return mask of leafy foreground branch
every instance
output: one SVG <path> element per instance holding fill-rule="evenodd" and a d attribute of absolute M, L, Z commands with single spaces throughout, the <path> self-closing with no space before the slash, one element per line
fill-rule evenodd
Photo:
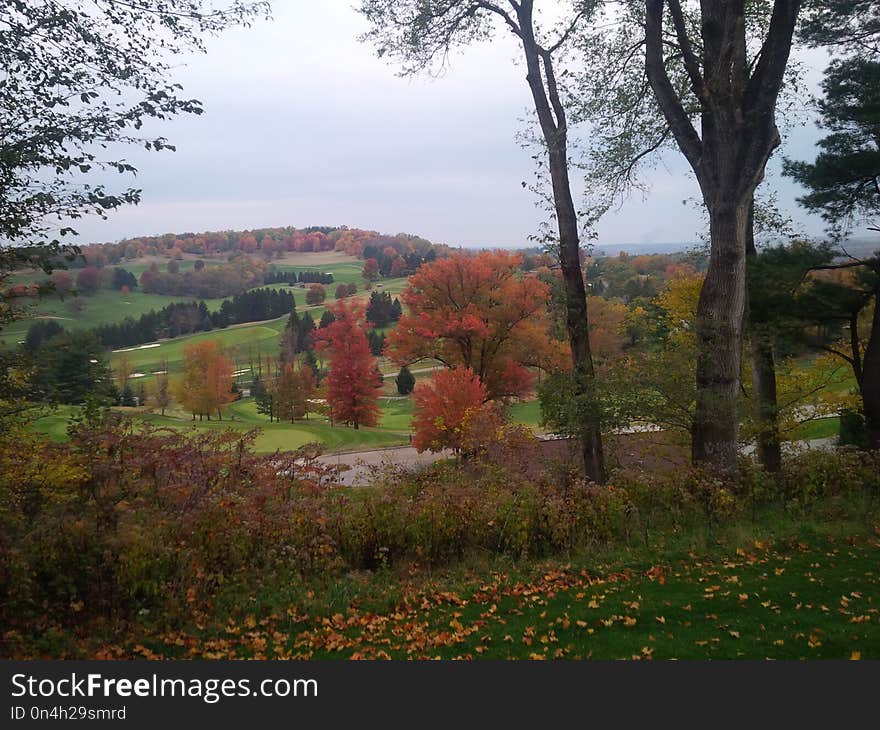
<path fill-rule="evenodd" d="M 261 458 L 250 452 L 251 435 L 211 433 L 195 439 L 110 421 L 78 425 L 69 444 L 47 444 L 23 429 L 0 440 L 2 526 L 3 656 L 377 657 L 490 656 L 498 657 L 651 656 L 849 656 L 850 649 L 868 656 L 878 648 L 876 502 L 880 485 L 877 457 L 861 453 L 809 454 L 792 460 L 773 478 L 748 468 L 726 483 L 696 471 L 663 475 L 617 472 L 613 487 L 602 488 L 559 474 L 531 478 L 509 453 L 499 459 L 508 469 L 489 464 L 439 468 L 419 475 L 391 475 L 374 488 L 349 492 L 332 486 L 332 471 L 315 462 L 313 449 Z"/>

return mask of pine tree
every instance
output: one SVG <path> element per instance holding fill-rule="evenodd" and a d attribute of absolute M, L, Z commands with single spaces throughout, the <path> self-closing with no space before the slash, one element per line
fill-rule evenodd
<path fill-rule="evenodd" d="M 403 366 L 395 379 L 395 381 L 399 395 L 409 395 L 413 390 L 415 386 L 415 378 L 407 366 Z"/>

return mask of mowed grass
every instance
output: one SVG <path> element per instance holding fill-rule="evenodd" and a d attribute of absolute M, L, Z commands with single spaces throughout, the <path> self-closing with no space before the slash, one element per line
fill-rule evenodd
<path fill-rule="evenodd" d="M 141 625 L 129 639 L 112 638 L 114 656 L 160 658 L 230 658 L 557 659 L 880 659 L 880 528 L 857 521 L 789 524 L 784 517 L 781 524 L 735 524 L 704 541 L 696 534 L 679 535 L 675 546 L 554 560 L 452 568 L 429 575 L 398 577 L 392 571 L 303 581 L 281 576 L 262 581 L 249 590 L 235 585 L 213 597 L 210 618 L 168 633 Z"/>
<path fill-rule="evenodd" d="M 133 417 L 139 422 L 162 428 L 169 428 L 192 434 L 220 430 L 247 431 L 258 427 L 261 431 L 255 442 L 254 448 L 257 453 L 272 453 L 276 451 L 294 450 L 308 443 L 321 443 L 330 451 L 359 450 L 404 444 L 408 442 L 409 422 L 408 409 L 397 401 L 383 400 L 383 416 L 378 427 L 354 429 L 343 425 L 331 426 L 326 418 L 315 414 L 295 422 L 269 422 L 268 417 L 258 413 L 253 399 L 246 398 L 233 403 L 227 408 L 222 421 L 218 419 L 193 421 L 191 415 L 174 409 L 167 410 L 165 415 L 147 412 L 142 409 L 115 409 Z M 62 406 L 34 420 L 33 429 L 55 441 L 65 441 L 68 427 L 79 410 L 69 406 Z"/>
<path fill-rule="evenodd" d="M 103 324 L 121 322 L 127 317 L 137 318 L 153 310 L 158 310 L 175 301 L 187 301 L 187 297 L 175 297 L 152 294 L 145 294 L 135 290 L 127 294 L 118 291 L 100 290 L 92 296 L 68 296 L 62 301 L 56 297 L 47 297 L 26 309 L 27 318 L 18 320 L 0 330 L 0 340 L 4 346 L 14 345 L 24 339 L 30 325 L 37 319 L 55 319 L 64 328 L 74 330 L 94 328 Z M 217 310 L 223 299 L 206 300 L 209 310 Z M 75 301 L 84 307 L 81 311 L 72 310 L 70 303 Z"/>

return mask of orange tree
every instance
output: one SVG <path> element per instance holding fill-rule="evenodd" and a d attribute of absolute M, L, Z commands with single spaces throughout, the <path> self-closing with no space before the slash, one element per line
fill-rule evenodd
<path fill-rule="evenodd" d="M 327 396 L 332 420 L 350 424 L 357 430 L 360 426 L 375 426 L 379 417 L 378 391 L 381 386 L 381 377 L 374 358 L 371 354 L 366 332 L 365 306 L 363 302 L 349 299 L 342 299 L 327 308 L 336 317 L 332 323 L 315 331 L 316 348 L 329 356 L 329 372 L 326 378 Z"/>
<path fill-rule="evenodd" d="M 184 347 L 183 377 L 177 385 L 177 396 L 180 403 L 195 416 L 207 416 L 209 420 L 212 413 L 216 412 L 222 421 L 222 408 L 233 400 L 232 388 L 233 364 L 225 354 L 219 342 L 214 340 L 207 340 Z"/>
<path fill-rule="evenodd" d="M 429 381 L 419 382 L 414 391 L 413 427 L 414 431 L 413 444 L 420 452 L 425 450 L 440 451 L 447 448 L 459 453 L 466 449 L 468 425 L 493 411 L 491 404 L 486 404 L 487 390 L 476 374 L 469 367 L 459 366 L 454 368 L 440 371 Z"/>
<path fill-rule="evenodd" d="M 436 359 L 449 368 L 461 366 L 471 369 L 485 386 L 487 400 L 522 395 L 532 386 L 532 377 L 527 366 L 549 369 L 562 365 L 566 360 L 564 344 L 550 337 L 547 310 L 550 289 L 545 283 L 530 275 L 518 276 L 522 256 L 503 252 L 487 252 L 472 256 L 459 255 L 423 264 L 409 280 L 409 285 L 402 295 L 407 311 L 388 338 L 388 354 L 399 365 L 410 365 L 420 360 Z"/>

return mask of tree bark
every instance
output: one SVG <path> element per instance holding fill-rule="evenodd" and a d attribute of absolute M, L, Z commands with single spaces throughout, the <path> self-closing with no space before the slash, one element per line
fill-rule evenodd
<path fill-rule="evenodd" d="M 778 422 L 778 411 L 777 388 L 773 340 L 765 327 L 765 323 L 756 320 L 754 310 L 747 299 L 747 308 L 750 333 L 750 349 L 755 420 L 758 426 L 757 451 L 759 462 L 767 472 L 776 473 L 781 469 L 781 443 Z M 746 245 L 747 260 L 757 256 L 754 240 L 754 200 L 750 206 Z M 752 291 L 751 285 L 747 282 L 747 293 Z"/>
<path fill-rule="evenodd" d="M 864 353 L 862 375 L 860 386 L 863 404 L 869 448 L 873 450 L 880 450 L 880 286 L 874 293 L 874 309 L 868 342 Z"/>
<path fill-rule="evenodd" d="M 766 471 L 773 473 L 781 470 L 781 443 L 778 422 L 778 413 L 777 390 L 774 353 L 771 339 L 767 334 L 753 331 L 751 345 L 752 382 L 755 401 L 755 414 L 759 429 L 757 440 L 757 452 L 759 461 Z"/>
<path fill-rule="evenodd" d="M 698 359 L 696 376 L 697 393 L 692 446 L 693 463 L 707 463 L 720 472 L 730 473 L 736 470 L 739 426 L 737 402 L 739 393 L 742 356 L 742 326 L 746 300 L 745 273 L 745 245 L 748 226 L 748 201 L 732 205 L 720 205 L 710 209 L 711 252 L 708 270 L 698 303 L 697 318 Z"/>
<path fill-rule="evenodd" d="M 692 443 L 692 460 L 722 474 L 735 471 L 738 451 L 738 397 L 742 351 L 742 325 L 747 296 L 745 260 L 753 193 L 763 176 L 767 159 L 781 141 L 775 122 L 775 108 L 789 56 L 801 0 L 775 0 L 765 39 L 754 63 L 748 63 L 745 0 L 701 0 L 700 42 L 691 39 L 680 0 L 646 0 L 645 69 L 655 98 L 680 149 L 696 174 L 710 219 L 711 248 L 707 274 L 700 296 L 697 317 L 697 394 Z M 692 114 L 667 72 L 669 33 L 664 31 L 664 10 L 667 4 L 681 58 L 700 112 L 700 133 L 693 124 Z"/>

